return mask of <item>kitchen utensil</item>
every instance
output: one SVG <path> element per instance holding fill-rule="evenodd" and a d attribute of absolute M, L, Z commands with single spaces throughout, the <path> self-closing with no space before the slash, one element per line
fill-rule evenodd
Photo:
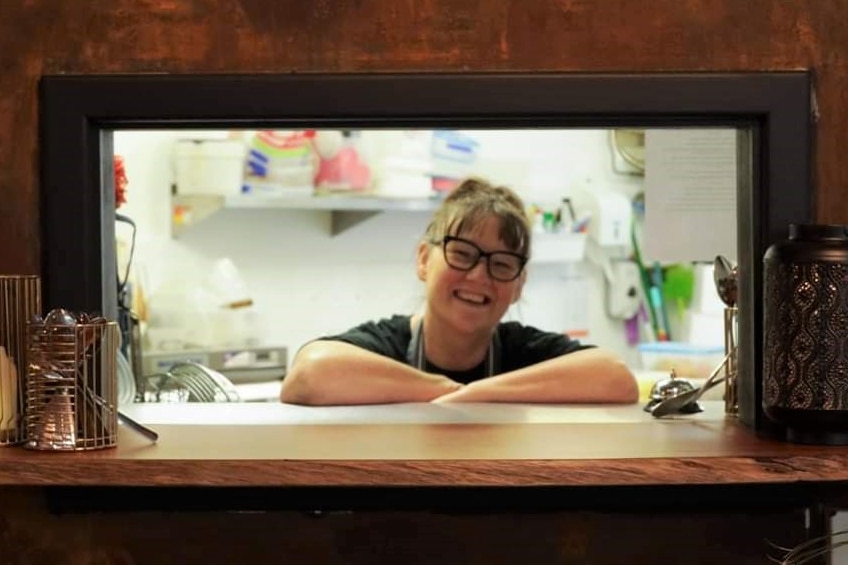
<path fill-rule="evenodd" d="M 132 404 L 136 398 L 137 390 L 136 383 L 130 363 L 119 348 L 116 353 L 118 385 L 118 406 Z"/>
<path fill-rule="evenodd" d="M 719 255 L 715 258 L 714 265 L 714 280 L 719 297 L 726 306 L 731 308 L 737 306 L 738 294 L 738 272 L 737 267 L 724 256 Z"/>
<path fill-rule="evenodd" d="M 50 310 L 43 320 L 44 325 L 49 326 L 71 326 L 77 324 L 77 317 L 69 311 L 63 308 L 55 308 Z"/>
<path fill-rule="evenodd" d="M 27 414 L 27 448 L 43 450 L 74 450 L 76 446 L 77 436 L 73 388 L 74 379 L 49 370 L 40 370 L 28 379 L 28 387 L 43 400 Z"/>
<path fill-rule="evenodd" d="M 98 395 L 89 392 L 88 396 L 99 409 L 104 410 L 110 413 L 114 411 L 117 416 L 118 422 L 126 426 L 145 437 L 153 442 L 158 441 L 158 433 L 133 419 L 122 411 L 111 406 L 104 399 Z"/>
<path fill-rule="evenodd" d="M 679 413 L 681 409 L 690 403 L 695 402 L 706 392 L 715 386 L 723 382 L 727 375 L 722 372 L 725 366 L 731 358 L 732 353 L 728 353 L 719 364 L 713 370 L 707 379 L 701 387 L 696 389 L 687 391 L 668 398 L 660 402 L 654 406 L 651 412 L 653 416 L 658 418 L 675 413 Z"/>
<path fill-rule="evenodd" d="M 200 364 L 192 362 L 177 362 L 169 369 L 168 374 L 190 392 L 189 402 L 238 402 L 240 398 L 237 390 L 229 379 L 220 373 Z"/>
<path fill-rule="evenodd" d="M 125 425 L 134 431 L 140 434 L 153 442 L 157 442 L 159 437 L 157 432 L 138 422 L 119 410 L 118 409 L 117 414 L 119 423 Z"/>

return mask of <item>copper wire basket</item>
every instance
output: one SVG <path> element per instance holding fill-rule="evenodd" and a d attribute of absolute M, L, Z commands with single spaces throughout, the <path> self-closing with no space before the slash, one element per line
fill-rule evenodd
<path fill-rule="evenodd" d="M 61 320 L 51 312 L 43 321 L 28 324 L 28 358 L 25 412 L 26 442 L 24 446 L 30 449 L 71 451 L 90 450 L 114 447 L 117 443 L 118 414 L 117 409 L 117 357 L 120 335 L 117 323 L 103 319 L 88 319 L 82 316 L 79 322 L 66 311 L 62 311 L 65 317 Z"/>
<path fill-rule="evenodd" d="M 23 422 L 25 398 L 26 339 L 26 325 L 28 320 L 41 312 L 41 281 L 38 275 L 0 275 L 0 447 L 22 443 L 26 437 Z"/>

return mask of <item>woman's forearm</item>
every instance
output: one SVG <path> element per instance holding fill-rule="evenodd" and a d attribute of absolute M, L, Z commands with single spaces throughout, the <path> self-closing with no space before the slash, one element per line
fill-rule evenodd
<path fill-rule="evenodd" d="M 283 381 L 281 392 L 281 402 L 311 405 L 343 405 L 409 402 L 427 402 L 437 397 L 459 389 L 463 386 L 441 375 L 425 373 L 405 364 L 347 343 L 327 340 L 313 342 L 305 346 L 298 352 L 290 370 Z"/>
<path fill-rule="evenodd" d="M 593 348 L 572 353 L 514 371 L 474 382 L 459 390 L 435 399 L 436 402 L 515 402 L 538 403 L 632 403 L 638 401 L 638 385 L 635 378 L 623 362 L 611 353 L 599 348 Z"/>

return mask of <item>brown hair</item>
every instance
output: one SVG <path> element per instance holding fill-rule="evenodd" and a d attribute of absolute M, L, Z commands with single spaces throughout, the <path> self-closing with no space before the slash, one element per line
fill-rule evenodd
<path fill-rule="evenodd" d="M 470 178 L 465 180 L 448 195 L 435 213 L 425 233 L 426 240 L 431 243 L 438 243 L 446 235 L 459 235 L 466 231 L 471 231 L 488 217 L 496 217 L 500 222 L 499 236 L 511 250 L 529 257 L 531 248 L 531 235 L 530 224 L 523 201 L 514 191 L 504 186 L 497 186 L 478 178 Z"/>

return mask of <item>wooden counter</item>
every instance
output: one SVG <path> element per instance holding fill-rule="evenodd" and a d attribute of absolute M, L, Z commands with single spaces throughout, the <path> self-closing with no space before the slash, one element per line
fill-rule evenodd
<path fill-rule="evenodd" d="M 109 486 L 237 486 L 266 487 L 343 486 L 590 486 L 680 484 L 726 485 L 756 483 L 834 482 L 848 480 L 848 447 L 803 446 L 762 438 L 724 416 L 721 402 L 706 402 L 704 413 L 656 421 L 639 406 L 601 407 L 486 405 L 443 406 L 426 404 L 325 408 L 307 408 L 274 404 L 140 405 L 127 410 L 160 433 L 157 445 L 121 426 L 118 448 L 78 453 L 30 451 L 17 446 L 0 449 L 0 485 Z"/>
<path fill-rule="evenodd" d="M 724 416 L 722 402 L 705 402 L 705 413 L 656 421 L 639 406 L 406 405 L 326 408 L 307 408 L 275 404 L 145 405 L 126 409 L 161 434 L 156 445 L 121 427 L 118 448 L 86 453 L 34 452 L 16 446 L 0 450 L 0 539 L 17 541 L 2 550 L 16 562 L 32 562 L 32 555 L 74 555 L 114 563 L 276 563 L 284 556 L 288 562 L 357 565 L 405 562 L 480 565 L 587 563 L 602 565 L 623 563 L 758 564 L 779 553 L 768 541 L 789 547 L 828 531 L 831 509 L 848 495 L 848 448 L 799 446 L 760 438 Z"/>

